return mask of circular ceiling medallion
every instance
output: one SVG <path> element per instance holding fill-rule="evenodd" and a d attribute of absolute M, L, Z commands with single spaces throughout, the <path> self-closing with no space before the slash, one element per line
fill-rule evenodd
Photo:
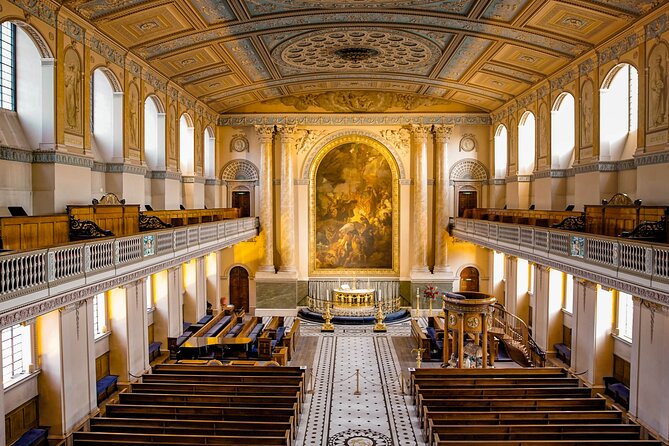
<path fill-rule="evenodd" d="M 297 36 L 278 45 L 272 52 L 272 57 L 283 65 L 310 71 L 339 71 L 343 69 L 371 71 L 413 71 L 417 68 L 434 64 L 440 56 L 440 51 L 436 44 L 421 36 L 397 30 L 371 28 L 361 29 L 318 31 Z"/>
<path fill-rule="evenodd" d="M 328 442 L 328 446 L 392 446 L 392 440 L 385 435 L 368 429 L 351 429 L 339 433 L 329 438 Z"/>

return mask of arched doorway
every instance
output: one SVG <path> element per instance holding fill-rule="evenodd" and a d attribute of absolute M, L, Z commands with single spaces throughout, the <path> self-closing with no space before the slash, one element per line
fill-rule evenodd
<path fill-rule="evenodd" d="M 466 210 L 470 209 L 474 209 L 478 207 L 477 191 L 473 190 L 462 190 L 458 192 L 458 217 L 463 217 Z"/>
<path fill-rule="evenodd" d="M 229 289 L 230 303 L 238 309 L 243 309 L 248 312 L 249 310 L 249 275 L 247 270 L 239 265 L 231 269 L 229 279 Z"/>
<path fill-rule="evenodd" d="M 460 285 L 459 287 L 460 291 L 470 291 L 479 292 L 479 271 L 474 267 L 466 267 L 461 271 L 460 276 Z"/>

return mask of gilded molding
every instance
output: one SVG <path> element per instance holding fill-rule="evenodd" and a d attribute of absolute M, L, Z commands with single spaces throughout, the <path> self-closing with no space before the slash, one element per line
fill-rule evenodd
<path fill-rule="evenodd" d="M 52 26 L 56 26 L 56 12 L 61 6 L 48 0 L 9 0 L 10 2 L 39 19 Z"/>
<path fill-rule="evenodd" d="M 250 115 L 229 115 L 219 116 L 218 125 L 225 126 L 260 126 L 292 124 L 301 125 L 353 126 L 358 125 L 443 125 L 455 124 L 480 125 L 490 125 L 492 122 L 489 114 L 420 114 L 416 115 L 396 114 L 349 114 L 345 115 L 335 114 L 285 114 L 281 115 L 276 114 Z"/>

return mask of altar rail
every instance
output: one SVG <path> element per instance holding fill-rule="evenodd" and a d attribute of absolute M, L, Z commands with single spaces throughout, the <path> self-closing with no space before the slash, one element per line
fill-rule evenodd
<path fill-rule="evenodd" d="M 74 243 L 45 249 L 11 252 L 0 256 L 0 314 L 17 307 L 38 302 L 63 293 L 151 266 L 178 257 L 188 257 L 188 253 L 193 253 L 192 257 L 203 255 L 202 250 L 214 251 L 251 238 L 257 235 L 258 221 L 256 216 L 143 233 L 124 237 L 106 238 L 94 241 Z"/>
<path fill-rule="evenodd" d="M 326 306 L 330 307 L 331 314 L 334 316 L 374 316 L 376 313 L 376 307 L 364 307 L 348 306 L 336 307 L 334 300 L 323 299 L 319 299 L 308 296 L 307 299 L 307 305 L 310 311 L 323 314 L 326 310 Z M 382 297 L 381 301 L 384 314 L 392 313 L 399 310 L 401 306 L 401 297 Z"/>
<path fill-rule="evenodd" d="M 638 296 L 643 292 L 638 287 L 659 291 L 659 293 L 645 293 L 644 297 L 669 306 L 669 298 L 666 294 L 669 290 L 669 246 L 662 244 L 638 242 L 623 238 L 612 237 L 540 227 L 526 226 L 461 218 L 456 218 L 453 236 L 482 246 L 560 269 L 580 277 L 588 278 Z"/>

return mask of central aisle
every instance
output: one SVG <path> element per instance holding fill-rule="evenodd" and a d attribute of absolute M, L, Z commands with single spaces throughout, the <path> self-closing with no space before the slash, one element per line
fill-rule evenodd
<path fill-rule="evenodd" d="M 317 336 L 317 342 L 313 366 L 314 393 L 307 398 L 302 419 L 297 436 L 296 446 L 388 446 L 423 445 L 422 435 L 410 397 L 402 394 L 401 367 L 393 345 L 392 336 L 407 336 L 409 332 L 408 324 L 389 326 L 389 333 L 374 334 L 371 326 L 348 327 L 337 327 L 335 333 L 320 333 L 320 325 L 304 325 L 303 336 Z M 356 395 L 356 369 L 359 370 L 359 395 Z M 407 369 L 402 377 L 407 380 Z"/>

